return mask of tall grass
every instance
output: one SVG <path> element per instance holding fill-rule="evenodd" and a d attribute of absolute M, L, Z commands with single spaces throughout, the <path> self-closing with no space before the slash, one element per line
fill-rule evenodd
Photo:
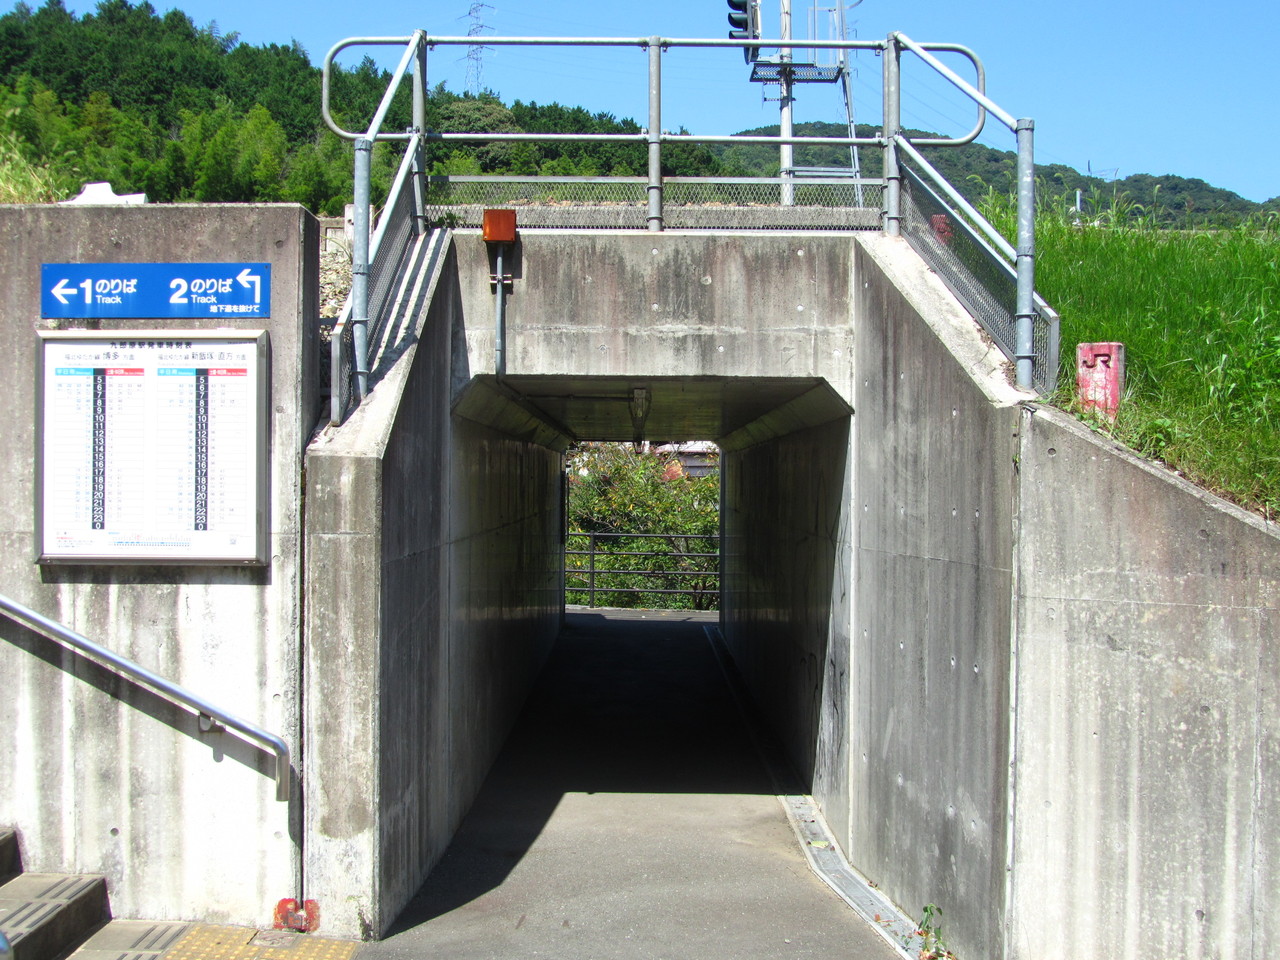
<path fill-rule="evenodd" d="M 0 132 L 0 203 L 33 203 L 52 202 L 61 198 L 65 191 L 56 183 L 55 179 L 48 171 L 33 164 L 22 156 L 17 139 L 12 134 Z"/>
<path fill-rule="evenodd" d="M 1259 219 L 1225 231 L 1158 230 L 1155 216 L 1120 199 L 1080 213 L 1048 201 L 1037 215 L 1037 289 L 1061 313 L 1063 383 L 1073 386 L 1075 347 L 1079 342 L 1120 341 L 1126 345 L 1127 389 L 1116 424 L 1096 424 L 1140 452 L 1164 462 L 1192 480 L 1270 518 L 1280 513 L 1280 221 Z M 1009 199 L 991 195 L 983 212 L 1008 235 L 1014 225 Z M 1074 406 L 1068 389 L 1054 400 L 1069 410 Z"/>

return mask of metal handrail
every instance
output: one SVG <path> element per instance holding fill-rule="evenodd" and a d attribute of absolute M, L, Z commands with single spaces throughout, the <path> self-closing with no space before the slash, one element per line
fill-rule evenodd
<path fill-rule="evenodd" d="M 353 38 L 339 42 L 326 55 L 322 71 L 322 119 L 338 136 L 354 141 L 354 197 L 351 314 L 356 391 L 361 401 L 367 396 L 369 371 L 368 358 L 368 288 L 370 261 L 371 160 L 374 143 L 379 140 L 408 140 L 420 173 L 424 156 L 421 136 L 425 130 L 425 86 L 426 64 L 425 33 L 418 29 L 410 37 L 396 38 L 379 37 Z M 343 129 L 332 118 L 329 106 L 332 64 L 337 54 L 347 47 L 358 45 L 396 45 L 405 44 L 405 49 L 366 132 L 362 134 Z M 382 127 L 395 95 L 408 72 L 410 64 L 415 64 L 412 86 L 413 117 L 411 130 L 404 132 L 383 132 Z M 420 191 L 415 202 L 417 216 L 423 215 Z"/>
<path fill-rule="evenodd" d="M 886 201 L 886 230 L 891 235 L 900 235 L 901 213 L 900 199 L 901 177 L 897 152 L 904 148 L 900 120 L 900 69 L 898 61 L 900 48 L 909 50 L 978 105 L 979 110 L 988 112 L 1015 135 L 1017 147 L 1017 234 L 1013 258 L 1016 279 L 1015 340 L 1013 355 L 1018 386 L 1034 390 L 1034 366 L 1036 358 L 1033 333 L 1035 315 L 1034 266 L 1035 254 L 1034 222 L 1035 214 L 1034 121 L 1029 118 L 1015 118 L 988 97 L 981 82 L 976 86 L 963 79 L 930 53 L 930 45 L 917 43 L 901 32 L 893 32 L 888 39 L 890 46 L 885 53 L 886 130 L 885 175 L 888 181 Z M 927 140 L 918 140 L 915 145 L 939 145 Z M 1055 343 L 1050 352 L 1057 352 Z"/>
<path fill-rule="evenodd" d="M 290 797 L 290 752 L 283 739 L 233 715 L 179 685 L 159 676 L 142 666 L 92 641 L 80 634 L 7 597 L 0 595 L 0 609 L 13 619 L 19 621 L 53 639 L 68 644 L 87 656 L 197 712 L 201 719 L 209 718 L 260 744 L 275 755 L 276 800 L 286 803 Z"/>
<path fill-rule="evenodd" d="M 374 266 L 380 260 L 386 236 L 395 225 L 390 221 L 402 191 L 413 189 L 416 193 L 414 203 L 415 230 L 421 227 L 422 211 L 420 152 L 421 136 L 410 136 L 408 146 L 390 190 L 383 213 L 371 238 L 367 238 L 363 253 L 359 252 L 359 237 L 354 238 L 353 275 L 355 259 L 362 256 L 365 264 L 364 273 L 363 305 L 357 302 L 359 294 L 354 285 L 331 332 L 330 395 L 330 424 L 340 424 L 345 416 L 348 399 L 345 380 L 347 375 L 343 361 L 346 329 L 352 328 L 353 335 L 359 328 L 355 316 L 364 316 L 362 348 L 365 354 L 360 355 L 361 346 L 353 345 L 352 366 L 357 378 L 357 391 L 362 400 L 367 393 L 368 385 L 365 379 L 363 394 L 359 392 L 360 371 L 369 372 L 370 321 L 383 318 L 369 318 L 369 286 Z M 403 250 L 395 253 L 397 264 Z"/>
<path fill-rule="evenodd" d="M 646 143 L 648 149 L 647 204 L 646 219 L 649 231 L 664 230 L 663 188 L 670 179 L 661 174 L 662 147 L 668 144 L 776 144 L 786 151 L 798 145 L 875 146 L 884 152 L 883 228 L 889 236 L 900 236 L 902 219 L 900 151 L 913 154 L 912 147 L 959 146 L 976 140 L 990 115 L 1013 132 L 1017 140 L 1018 235 L 1012 256 L 1016 278 L 1015 333 L 1012 355 L 1018 385 L 1033 389 L 1036 356 L 1033 333 L 1035 312 L 1034 273 L 1034 121 L 1015 118 L 986 95 L 985 68 L 971 49 L 956 43 L 917 42 L 900 32 L 892 32 L 885 40 L 695 39 L 652 37 L 485 37 L 485 46 L 561 46 L 639 48 L 648 54 L 648 124 L 639 132 L 614 134 L 426 131 L 423 101 L 427 51 L 440 46 L 475 45 L 474 36 L 431 36 L 420 30 L 407 37 L 350 38 L 335 45 L 324 60 L 322 113 L 331 130 L 356 142 L 356 240 L 361 243 L 360 211 L 368 206 L 368 196 L 359 194 L 368 177 L 368 154 L 375 139 L 404 139 L 407 135 L 379 131 L 394 93 L 415 58 L 413 129 L 429 141 Z M 662 126 L 662 54 L 673 48 L 776 48 L 784 55 L 793 47 L 830 50 L 875 50 L 883 59 L 884 128 L 872 137 L 794 137 L 785 125 L 778 136 L 717 136 L 664 132 Z M 353 45 L 405 45 L 405 51 L 366 135 L 339 128 L 329 112 L 329 97 L 334 57 Z M 901 121 L 901 54 L 911 52 L 973 102 L 978 115 L 974 127 L 961 137 L 905 138 Z M 367 266 L 359 261 L 359 245 L 353 265 L 354 338 L 360 397 L 366 392 L 366 374 L 361 335 L 369 319 L 361 313 Z M 962 56 L 974 66 L 974 81 L 966 80 L 934 55 L 945 52 Z M 784 159 L 780 193 L 782 206 L 794 205 L 794 168 Z"/>
<path fill-rule="evenodd" d="M 565 592 L 584 592 L 588 594 L 588 607 L 594 607 L 596 593 L 674 595 L 696 598 L 718 595 L 718 589 L 641 587 L 612 587 L 596 586 L 596 574 L 640 576 L 645 577 L 701 577 L 719 579 L 719 569 L 701 570 L 638 570 L 613 568 L 599 569 L 596 565 L 596 557 L 662 557 L 696 559 L 711 559 L 720 557 L 720 553 L 674 553 L 666 551 L 601 551 L 596 548 L 597 540 L 644 539 L 658 539 L 667 540 L 678 538 L 687 541 L 691 539 L 718 540 L 718 534 L 652 533 L 568 532 L 566 538 L 589 538 L 589 550 L 569 549 L 566 543 L 564 572 L 566 579 Z M 569 556 L 588 557 L 588 565 L 584 567 L 570 567 L 566 561 Z M 567 582 L 569 577 L 585 577 L 587 582 L 581 585 L 571 585 Z"/>

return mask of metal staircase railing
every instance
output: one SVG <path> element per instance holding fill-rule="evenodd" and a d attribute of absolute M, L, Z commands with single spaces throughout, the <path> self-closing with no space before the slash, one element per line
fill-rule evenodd
<path fill-rule="evenodd" d="M 44 635 L 73 648 L 117 673 L 128 677 L 165 696 L 172 701 L 187 707 L 198 714 L 202 729 L 209 730 L 215 721 L 263 747 L 275 756 L 276 800 L 287 803 L 290 798 L 290 751 L 283 739 L 220 708 L 183 687 L 96 643 L 68 628 L 5 596 L 0 595 L 0 610 L 12 619 Z"/>

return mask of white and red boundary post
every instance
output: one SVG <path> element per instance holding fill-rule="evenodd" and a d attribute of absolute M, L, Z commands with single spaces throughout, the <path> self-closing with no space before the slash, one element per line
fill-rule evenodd
<path fill-rule="evenodd" d="M 1110 421 L 1115 420 L 1124 389 L 1125 375 L 1125 347 L 1123 343 L 1114 342 L 1078 343 L 1076 354 L 1077 388 L 1077 398 L 1083 410 L 1093 410 Z"/>

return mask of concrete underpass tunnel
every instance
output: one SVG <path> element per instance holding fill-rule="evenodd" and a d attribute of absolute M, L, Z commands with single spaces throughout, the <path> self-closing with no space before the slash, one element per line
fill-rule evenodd
<path fill-rule="evenodd" d="M 721 586 L 719 631 L 755 705 L 805 783 L 812 780 L 823 699 L 826 651 L 833 635 L 842 640 L 849 618 L 848 577 L 851 409 L 823 378 L 733 377 L 605 377 L 509 376 L 476 378 L 457 408 L 473 417 L 511 407 L 530 414 L 578 439 L 631 442 L 637 435 L 633 398 L 639 390 L 649 397 L 642 438 L 712 437 L 721 449 Z"/>
<path fill-rule="evenodd" d="M 847 487 L 851 409 L 822 378 L 481 376 L 472 381 L 455 409 L 497 428 L 528 415 L 577 439 L 632 442 L 635 438 L 714 437 L 721 448 L 722 612 L 572 610 L 514 729 L 448 852 L 390 932 L 403 931 L 456 910 L 502 885 L 536 842 L 556 861 L 558 838 L 570 846 L 589 845 L 614 835 L 655 857 L 684 837 L 706 835 L 708 816 L 722 821 L 715 828 L 734 831 L 733 817 L 752 817 L 747 808 L 782 791 L 810 792 L 817 755 L 826 650 L 845 599 L 838 556 L 848 541 L 842 526 Z M 555 882 L 570 886 L 608 881 L 579 875 L 585 867 L 575 861 Z M 635 418 L 637 390 L 649 399 L 642 424 Z M 723 869 L 759 872 L 765 866 L 726 863 Z M 761 738 L 773 764 L 761 762 Z"/>

